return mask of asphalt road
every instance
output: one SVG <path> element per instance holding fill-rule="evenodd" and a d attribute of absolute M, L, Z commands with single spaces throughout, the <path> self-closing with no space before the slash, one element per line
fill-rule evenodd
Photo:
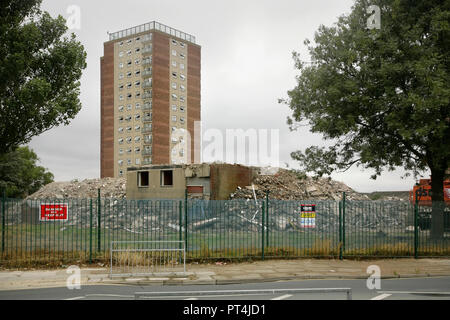
<path fill-rule="evenodd" d="M 150 298 L 153 300 L 324 300 L 347 300 L 346 292 L 330 293 L 295 293 L 283 292 L 271 294 L 264 294 L 256 291 L 249 294 L 221 292 L 216 291 L 251 290 L 317 288 L 352 288 L 352 300 L 450 300 L 450 277 L 432 278 L 395 279 L 381 280 L 381 288 L 369 290 L 366 284 L 366 280 L 312 280 L 268 282 L 222 285 L 168 286 L 114 285 L 99 285 L 83 286 L 79 289 L 70 290 L 66 287 L 56 288 L 34 289 L 7 291 L 0 291 L 0 300 L 134 300 L 136 292 L 159 292 L 159 296 Z M 185 292 L 188 291 L 215 291 L 215 295 L 202 295 L 190 294 L 186 296 L 181 294 L 169 296 L 163 294 L 167 292 Z"/>

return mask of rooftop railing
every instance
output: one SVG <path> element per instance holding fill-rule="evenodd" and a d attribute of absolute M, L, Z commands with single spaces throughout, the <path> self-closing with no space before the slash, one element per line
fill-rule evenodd
<path fill-rule="evenodd" d="M 153 30 L 157 30 L 178 38 L 182 39 L 195 44 L 197 39 L 193 36 L 183 32 L 160 23 L 155 21 L 147 23 L 134 27 L 126 29 L 121 30 L 113 33 L 109 33 L 109 40 L 117 40 L 123 38 L 140 33 Z"/>

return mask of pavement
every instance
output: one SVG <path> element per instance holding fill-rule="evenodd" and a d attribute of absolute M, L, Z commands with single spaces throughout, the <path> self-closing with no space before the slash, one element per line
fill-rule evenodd
<path fill-rule="evenodd" d="M 271 260 L 251 262 L 229 263 L 220 262 L 205 264 L 186 264 L 186 273 L 176 272 L 159 273 L 150 276 L 126 277 L 119 277 L 109 278 L 109 267 L 80 267 L 80 285 L 116 285 L 120 284 L 153 285 L 213 285 L 247 283 L 268 282 L 286 280 L 339 279 L 367 279 L 373 271 L 368 272 L 368 267 L 374 265 L 379 267 L 381 279 L 435 277 L 450 276 L 450 259 L 401 259 L 367 260 L 362 261 L 350 260 L 316 259 L 300 259 L 296 260 Z M 66 268 L 51 270 L 6 270 L 0 271 L 0 290 L 13 290 L 41 288 L 66 287 L 68 279 L 74 274 Z"/>

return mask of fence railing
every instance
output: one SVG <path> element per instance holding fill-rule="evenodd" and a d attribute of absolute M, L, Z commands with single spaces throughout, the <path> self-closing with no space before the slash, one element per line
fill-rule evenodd
<path fill-rule="evenodd" d="M 450 256 L 450 207 L 443 205 L 440 216 L 432 213 L 432 207 L 424 207 L 401 201 L 335 201 L 285 201 L 269 199 L 251 200 L 132 200 L 101 198 L 92 199 L 46 199 L 34 200 L 2 199 L 1 208 L 1 241 L 0 264 L 34 264 L 61 263 L 67 261 L 99 262 L 110 263 L 110 246 L 113 241 L 137 242 L 142 241 L 183 241 L 187 260 L 224 259 L 318 257 L 330 257 L 339 258 L 356 256 L 379 257 L 401 257 Z M 442 224 L 442 230 L 437 233 L 432 222 L 436 216 Z"/>

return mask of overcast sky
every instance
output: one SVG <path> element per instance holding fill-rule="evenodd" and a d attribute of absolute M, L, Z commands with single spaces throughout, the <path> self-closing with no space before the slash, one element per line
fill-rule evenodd
<path fill-rule="evenodd" d="M 69 126 L 55 128 L 33 139 L 30 145 L 41 159 L 41 164 L 53 173 L 56 181 L 66 181 L 74 179 L 97 178 L 100 172 L 100 59 L 103 54 L 103 43 L 108 40 L 107 32 L 113 32 L 152 21 L 157 21 L 195 36 L 198 44 L 202 47 L 201 74 L 201 100 L 203 129 L 217 128 L 223 131 L 227 128 L 258 129 L 278 129 L 280 138 L 280 165 L 287 163 L 293 168 L 298 167 L 290 157 L 291 151 L 302 150 L 311 145 L 324 145 L 321 135 L 310 134 L 307 127 L 300 131 L 290 132 L 285 120 L 290 113 L 288 106 L 278 103 L 278 99 L 287 97 L 287 91 L 295 87 L 295 77 L 298 72 L 293 68 L 292 51 L 298 51 L 308 60 L 303 42 L 305 38 L 313 39 L 314 33 L 321 24 L 329 26 L 336 22 L 339 15 L 349 13 L 354 0 L 229 0 L 225 1 L 207 0 L 144 0 L 110 1 L 43 0 L 43 8 L 53 16 L 60 14 L 69 19 L 68 7 L 75 5 L 80 8 L 80 29 L 72 29 L 87 51 L 87 66 L 81 80 L 81 95 L 82 109 Z M 376 180 L 370 180 L 371 171 L 354 168 L 344 173 L 333 174 L 332 178 L 343 182 L 359 192 L 366 192 L 388 190 L 409 190 L 415 182 L 413 178 L 400 179 L 404 171 L 386 172 Z"/>

